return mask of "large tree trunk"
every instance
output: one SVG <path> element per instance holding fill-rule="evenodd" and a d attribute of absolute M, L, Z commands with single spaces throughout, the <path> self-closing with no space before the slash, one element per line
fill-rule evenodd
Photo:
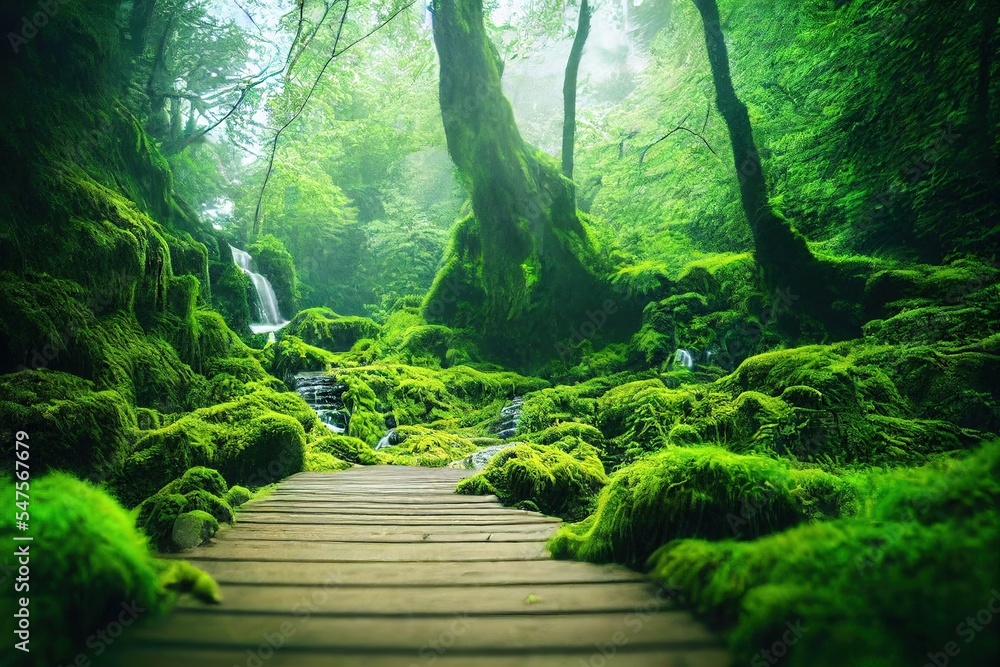
<path fill-rule="evenodd" d="M 564 102 L 564 116 L 562 140 L 562 172 L 569 179 L 573 178 L 576 121 L 576 105 L 578 72 L 585 44 L 589 34 L 591 19 L 591 11 L 587 0 L 581 0 L 581 4 L 578 25 L 567 63 L 565 72 L 563 92 Z"/>
<path fill-rule="evenodd" d="M 693 0 L 702 17 L 708 54 L 716 92 L 717 107 L 727 125 L 731 141 L 743 208 L 751 229 L 757 262 L 761 266 L 767 287 L 800 297 L 794 307 L 816 318 L 833 334 L 840 336 L 853 334 L 856 325 L 847 318 L 831 310 L 837 282 L 834 270 L 819 263 L 809 249 L 804 238 L 771 207 L 762 163 L 753 135 L 747 108 L 737 96 L 732 81 L 727 50 L 723 34 L 716 0 Z"/>
<path fill-rule="evenodd" d="M 427 319 L 475 331 L 484 351 L 511 364 L 526 368 L 557 355 L 557 343 L 599 309 L 608 297 L 603 284 L 597 277 L 597 258 L 588 236 L 576 213 L 573 183 L 561 175 L 555 160 L 526 145 L 519 133 L 510 105 L 501 90 L 502 61 L 485 33 L 481 0 L 434 0 L 434 37 L 440 60 L 439 98 L 449 151 L 471 195 L 472 213 L 458 224 L 444 264 L 423 305 Z M 595 316 L 604 323 L 600 337 L 622 326 L 626 317 Z"/>

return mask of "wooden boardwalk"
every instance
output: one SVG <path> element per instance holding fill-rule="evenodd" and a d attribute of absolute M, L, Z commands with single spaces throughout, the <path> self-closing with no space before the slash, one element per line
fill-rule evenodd
<path fill-rule="evenodd" d="M 467 471 L 380 466 L 333 473 L 300 473 L 285 479 L 271 496 L 241 508 L 236 526 L 221 530 L 211 542 L 181 556 L 212 574 L 222 586 L 223 604 L 211 606 L 185 600 L 173 614 L 152 625 L 128 630 L 128 644 L 113 652 L 114 665 L 149 667 L 583 667 L 724 667 L 730 661 L 719 641 L 687 613 L 673 608 L 667 595 L 635 573 L 619 567 L 550 560 L 544 543 L 559 525 L 557 519 L 500 506 L 495 497 L 455 496 L 454 487 Z"/>

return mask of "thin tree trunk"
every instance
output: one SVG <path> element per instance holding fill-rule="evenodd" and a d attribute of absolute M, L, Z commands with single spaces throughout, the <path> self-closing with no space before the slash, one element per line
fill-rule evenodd
<path fill-rule="evenodd" d="M 717 107 L 727 126 L 731 140 L 742 205 L 751 229 L 755 250 L 755 257 L 763 272 L 766 283 L 770 289 L 788 291 L 801 298 L 794 307 L 807 312 L 825 325 L 829 331 L 844 334 L 852 330 L 854 326 L 829 308 L 835 299 L 834 272 L 821 265 L 811 253 L 804 238 L 782 217 L 775 212 L 770 204 L 763 166 L 754 138 L 747 108 L 737 96 L 732 81 L 727 50 L 723 34 L 716 0 L 692 0 L 702 16 L 707 50 L 715 87 Z"/>
<path fill-rule="evenodd" d="M 587 0 L 581 0 L 581 5 L 577 29 L 566 66 L 563 89 L 564 105 L 564 116 L 562 140 L 562 172 L 568 178 L 573 179 L 576 119 L 576 103 L 578 72 L 583 53 L 584 46 L 589 35 L 591 20 L 591 11 Z"/>

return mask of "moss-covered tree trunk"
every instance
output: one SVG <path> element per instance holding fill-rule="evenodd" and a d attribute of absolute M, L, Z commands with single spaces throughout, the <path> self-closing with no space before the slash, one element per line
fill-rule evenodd
<path fill-rule="evenodd" d="M 589 35 L 591 20 L 591 11 L 588 0 L 581 0 L 581 4 L 578 25 L 567 63 L 564 79 L 563 93 L 564 103 L 564 116 L 562 140 L 562 172 L 568 178 L 573 179 L 575 141 L 577 84 L 579 67 L 582 58 L 584 46 Z"/>
<path fill-rule="evenodd" d="M 440 105 L 449 151 L 471 195 L 472 213 L 459 223 L 445 261 L 424 304 L 426 318 L 477 332 L 487 354 L 522 367 L 556 356 L 555 344 L 587 319 L 587 314 L 603 308 L 607 292 L 595 276 L 596 254 L 576 211 L 573 183 L 562 176 L 555 160 L 528 146 L 519 134 L 510 105 L 501 90 L 502 61 L 485 32 L 481 0 L 434 0 L 434 37 L 440 60 Z M 596 316 L 603 336 L 622 324 L 622 317 Z"/>
<path fill-rule="evenodd" d="M 747 108 L 736 94 L 731 77 L 728 54 L 722 29 L 716 0 L 692 0 L 702 16 L 707 50 L 715 87 L 717 107 L 727 126 L 731 141 L 742 204 L 751 229 L 756 259 L 761 268 L 768 288 L 789 291 L 801 300 L 795 306 L 820 321 L 832 334 L 850 335 L 855 326 L 831 310 L 837 281 L 829 267 L 824 267 L 811 253 L 804 238 L 781 216 L 770 205 L 763 165 L 754 138 Z"/>

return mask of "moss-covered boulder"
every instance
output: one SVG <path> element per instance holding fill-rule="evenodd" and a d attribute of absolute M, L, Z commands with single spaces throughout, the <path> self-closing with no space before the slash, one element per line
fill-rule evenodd
<path fill-rule="evenodd" d="M 469 440 L 453 434 L 420 426 L 400 426 L 395 431 L 402 440 L 399 444 L 378 450 L 377 455 L 382 462 L 397 465 L 415 465 L 429 467 L 443 467 L 466 456 L 478 448 Z"/>
<path fill-rule="evenodd" d="M 250 500 L 252 496 L 251 492 L 245 487 L 238 485 L 233 485 L 226 494 L 224 499 L 231 507 L 236 508 L 242 505 Z"/>
<path fill-rule="evenodd" d="M 856 516 L 807 524 L 752 541 L 679 540 L 663 547 L 651 558 L 653 576 L 668 586 L 686 603 L 728 632 L 734 662 L 763 661 L 760 653 L 793 625 L 802 630 L 784 658 L 788 665 L 887 664 L 922 664 L 928 662 L 928 653 L 942 655 L 947 645 L 961 646 L 958 664 L 990 664 L 1000 652 L 1000 638 L 990 630 L 973 634 L 971 624 L 955 624 L 983 609 L 1000 604 L 1000 521 L 995 510 L 1000 498 L 1000 443 L 992 442 L 962 461 L 944 459 L 917 470 L 869 473 L 866 508 Z"/>
<path fill-rule="evenodd" d="M 525 444 L 504 449 L 494 456 L 479 473 L 463 480 L 457 487 L 458 494 L 494 494 L 507 506 L 529 501 L 540 512 L 570 520 L 580 520 L 592 510 L 597 494 L 608 481 L 602 463 L 592 451 L 585 455 L 577 451 L 575 456 L 555 446 Z"/>
<path fill-rule="evenodd" d="M 4 522 L 0 535 L 7 544 L 23 544 L 30 549 L 31 580 L 30 585 L 30 653 L 25 664 L 41 667 L 68 663 L 78 651 L 86 650 L 85 640 L 99 629 L 106 629 L 111 621 L 146 623 L 164 611 L 174 597 L 166 587 L 165 571 L 168 565 L 154 559 L 145 539 L 126 512 L 100 489 L 66 474 L 56 473 L 31 479 L 31 532 L 34 542 L 12 543 L 15 534 L 13 521 Z M 0 505 L 7 516 L 15 516 L 15 494 L 12 481 L 0 479 Z M 5 595 L 0 598 L 0 608 L 5 617 L 14 618 L 18 595 Z M 14 547 L 10 547 L 0 557 L 4 570 L 14 573 L 19 567 Z M 187 573 L 176 573 L 172 583 L 180 585 L 192 579 L 190 565 Z"/>
<path fill-rule="evenodd" d="M 31 439 L 32 447 L 31 465 L 36 474 L 51 469 L 72 471 L 83 477 L 105 479 L 119 470 L 129 452 L 137 430 L 136 416 L 131 406 L 119 393 L 109 390 L 97 391 L 93 383 L 68 373 L 48 370 L 25 370 L 21 372 L 0 376 L 0 451 L 12 458 L 16 431 L 25 431 Z"/>
<path fill-rule="evenodd" d="M 792 481 L 787 464 L 767 457 L 736 455 L 717 447 L 672 447 L 641 459 L 621 470 L 601 493 L 595 515 L 580 523 L 564 527 L 550 542 L 554 556 L 601 562 L 619 562 L 640 567 L 654 550 L 673 539 L 698 536 L 713 539 L 739 538 L 750 539 L 794 525 L 803 517 L 791 493 Z"/>
<path fill-rule="evenodd" d="M 363 465 L 374 465 L 379 461 L 374 450 L 365 442 L 357 438 L 340 435 L 329 435 L 320 438 L 312 443 L 310 448 L 314 451 L 324 452 L 342 460 Z"/>
<path fill-rule="evenodd" d="M 332 352 L 346 352 L 361 339 L 378 337 L 380 328 L 375 322 L 367 318 L 352 316 L 340 316 L 330 309 L 325 308 L 312 308 L 300 311 L 282 331 L 282 336 L 294 336 L 308 344 Z"/>
<path fill-rule="evenodd" d="M 219 524 L 215 517 L 204 511 L 196 509 L 180 514 L 173 524 L 170 538 L 173 545 L 180 551 L 195 548 L 213 537 L 218 530 Z"/>
<path fill-rule="evenodd" d="M 114 482 L 115 491 L 126 505 L 134 505 L 195 466 L 209 466 L 219 471 L 228 483 L 258 486 L 275 481 L 302 469 L 307 435 L 303 423 L 312 430 L 317 422 L 314 414 L 297 395 L 257 386 L 255 391 L 230 402 L 194 411 L 161 428 L 144 433 L 136 444 L 134 453 L 126 460 L 122 473 Z"/>

